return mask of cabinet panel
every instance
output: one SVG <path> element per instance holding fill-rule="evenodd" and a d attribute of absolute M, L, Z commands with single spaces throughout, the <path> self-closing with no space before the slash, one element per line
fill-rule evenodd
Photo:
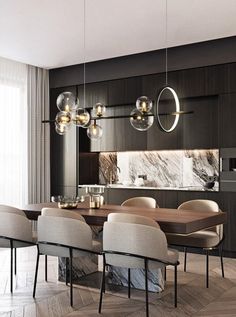
<path fill-rule="evenodd" d="M 110 189 L 106 189 L 107 193 L 107 199 L 109 204 L 119 204 L 119 205 L 124 201 L 130 198 L 135 197 L 151 197 L 157 200 L 156 201 L 156 202 L 159 207 L 168 208 L 176 208 L 177 202 L 177 191 L 167 191 L 140 189 L 114 189 L 108 188 Z"/>
<path fill-rule="evenodd" d="M 141 96 L 142 94 L 142 80 L 141 76 L 139 77 L 128 78 L 124 80 L 124 101 L 128 106 L 128 104 L 133 105 L 134 108 L 136 103 L 137 98 Z"/>
<path fill-rule="evenodd" d="M 219 120 L 218 111 L 218 96 L 208 96 L 210 97 L 192 98 L 188 98 L 183 100 L 182 105 L 182 109 L 186 111 L 193 111 L 193 114 L 183 115 L 181 116 L 183 121 L 182 132 L 182 148 L 186 149 L 205 148 L 219 148 L 218 135 L 218 118 Z"/>
<path fill-rule="evenodd" d="M 108 82 L 108 102 L 109 106 L 117 105 L 121 105 L 125 103 L 125 83 L 124 79 L 121 79 L 117 80 L 113 80 Z"/>
<path fill-rule="evenodd" d="M 236 145 L 236 131 L 235 127 L 236 119 L 236 94 L 234 93 L 232 94 L 221 95 L 219 99 L 219 143 L 220 147 L 235 147 Z"/>

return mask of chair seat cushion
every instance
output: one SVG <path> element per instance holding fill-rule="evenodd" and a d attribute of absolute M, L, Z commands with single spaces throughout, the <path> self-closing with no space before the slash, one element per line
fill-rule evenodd
<path fill-rule="evenodd" d="M 202 230 L 196 232 L 189 235 L 171 234 L 170 233 L 166 234 L 168 244 L 173 245 L 187 246 L 191 247 L 208 248 L 215 247 L 220 241 L 219 235 L 216 232 L 208 230 Z"/>

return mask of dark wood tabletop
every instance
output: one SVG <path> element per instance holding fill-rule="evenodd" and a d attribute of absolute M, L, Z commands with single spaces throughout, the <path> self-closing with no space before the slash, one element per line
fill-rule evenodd
<path fill-rule="evenodd" d="M 104 205 L 99 209 L 90 209 L 87 203 L 79 203 L 77 209 L 72 210 L 81 214 L 89 225 L 102 226 L 107 219 L 108 214 L 115 212 L 130 213 L 149 217 L 157 221 L 164 232 L 184 234 L 188 234 L 199 230 L 209 228 L 216 225 L 225 223 L 227 219 L 226 212 L 193 211 L 191 210 L 182 210 L 163 208 L 146 208 L 130 207 L 115 205 Z M 43 203 L 39 204 L 26 205 L 23 209 L 30 220 L 36 220 L 41 213 L 42 208 L 47 207 L 52 207 L 57 208 L 57 203 Z"/>

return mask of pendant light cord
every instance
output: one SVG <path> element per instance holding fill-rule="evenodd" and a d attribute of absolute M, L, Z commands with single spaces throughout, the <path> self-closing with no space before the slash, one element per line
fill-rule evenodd
<path fill-rule="evenodd" d="M 84 110 L 86 107 L 86 0 L 84 0 L 84 28 L 83 32 L 84 30 L 83 39 L 83 44 L 84 48 L 83 46 L 84 53 L 83 60 L 84 58 L 83 72 L 84 90 Z"/>
<path fill-rule="evenodd" d="M 168 46 L 167 41 L 168 25 L 168 0 L 166 0 L 165 3 L 165 19 L 166 17 L 165 22 L 165 47 L 166 45 L 165 54 L 165 71 L 166 75 L 165 73 L 166 86 L 168 86 Z"/>

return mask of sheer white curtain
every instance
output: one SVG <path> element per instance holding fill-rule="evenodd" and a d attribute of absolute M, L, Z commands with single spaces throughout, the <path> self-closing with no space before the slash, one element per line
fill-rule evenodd
<path fill-rule="evenodd" d="M 0 57 L 0 128 L 0 204 L 5 204 L 20 207 L 28 203 L 34 203 L 48 201 L 50 197 L 50 161 L 49 126 L 41 123 L 42 119 L 49 118 L 49 95 L 48 72 L 49 71 L 9 60 Z"/>
<path fill-rule="evenodd" d="M 26 181 L 27 177 L 27 101 L 26 94 L 27 88 L 26 84 L 27 76 L 27 66 L 21 63 L 10 61 L 6 59 L 0 58 L 0 106 L 1 112 L 0 149 L 0 203 L 16 206 L 21 206 L 27 199 L 28 194 Z"/>
<path fill-rule="evenodd" d="M 28 68 L 27 80 L 28 112 L 28 203 L 35 203 L 46 202 L 50 201 L 50 129 L 49 124 L 42 124 L 42 120 L 49 118 L 49 75 L 47 70 L 29 65 Z"/>

